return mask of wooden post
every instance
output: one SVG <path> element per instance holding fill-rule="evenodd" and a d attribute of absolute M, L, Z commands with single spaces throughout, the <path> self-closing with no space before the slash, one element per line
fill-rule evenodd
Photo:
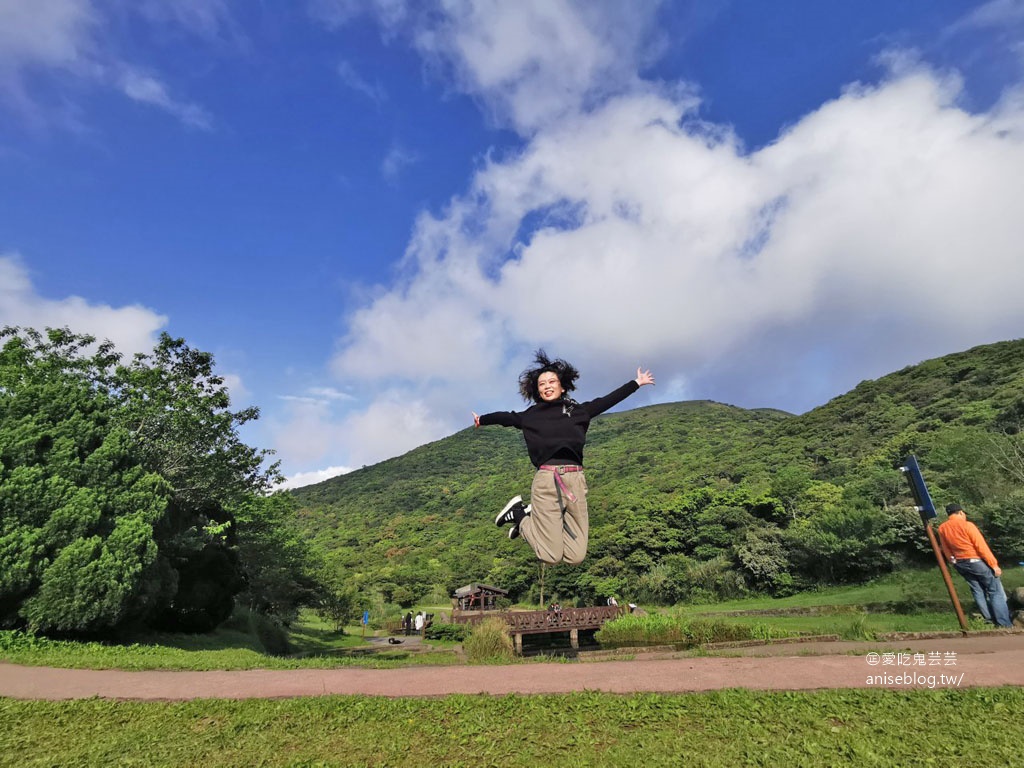
<path fill-rule="evenodd" d="M 546 564 L 542 561 L 541 565 L 540 588 L 540 608 L 543 610 L 545 606 L 544 595 L 544 580 Z"/>
<path fill-rule="evenodd" d="M 968 624 L 961 606 L 946 563 L 946 559 L 932 525 L 927 520 L 924 524 L 930 542 L 936 557 L 961 628 L 965 634 L 968 630 Z"/>
<path fill-rule="evenodd" d="M 936 517 L 936 511 L 916 457 L 912 454 L 904 458 L 903 465 L 898 468 L 904 473 L 917 506 L 915 510 L 919 512 L 952 602 L 962 630 L 965 635 L 968 631 L 968 626 L 946 564 L 946 560 L 935 532 L 930 521 Z"/>

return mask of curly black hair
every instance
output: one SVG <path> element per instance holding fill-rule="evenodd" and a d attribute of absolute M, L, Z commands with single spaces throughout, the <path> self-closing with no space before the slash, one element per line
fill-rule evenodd
<path fill-rule="evenodd" d="M 547 372 L 554 372 L 558 377 L 560 383 L 566 394 L 575 390 L 575 383 L 579 376 L 579 371 L 571 364 L 560 358 L 550 359 L 542 348 L 535 352 L 533 367 L 528 368 L 521 373 L 519 379 L 519 392 L 527 402 L 542 403 L 538 388 L 538 379 L 541 374 Z"/>

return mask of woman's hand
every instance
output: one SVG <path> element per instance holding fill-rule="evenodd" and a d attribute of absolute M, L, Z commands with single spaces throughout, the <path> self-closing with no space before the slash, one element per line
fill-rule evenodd
<path fill-rule="evenodd" d="M 650 370 L 642 371 L 639 366 L 637 370 L 637 375 L 635 380 L 638 386 L 643 386 L 648 384 L 653 385 L 655 382 L 654 377 Z"/>
<path fill-rule="evenodd" d="M 480 416 L 474 412 L 471 412 L 473 416 L 474 422 L 474 426 L 475 428 L 479 428 L 480 424 Z"/>

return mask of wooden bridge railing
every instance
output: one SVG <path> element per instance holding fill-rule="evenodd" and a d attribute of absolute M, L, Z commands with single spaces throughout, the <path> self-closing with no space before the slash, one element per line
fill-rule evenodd
<path fill-rule="evenodd" d="M 578 648 L 578 630 L 599 629 L 604 623 L 626 613 L 627 609 L 623 606 L 594 606 L 579 608 L 564 608 L 557 611 L 546 610 L 530 611 L 452 611 L 452 623 L 474 624 L 491 617 L 498 618 L 509 625 L 509 633 L 513 635 L 517 651 L 522 652 L 522 636 L 526 634 L 534 634 L 569 631 L 572 647 Z"/>

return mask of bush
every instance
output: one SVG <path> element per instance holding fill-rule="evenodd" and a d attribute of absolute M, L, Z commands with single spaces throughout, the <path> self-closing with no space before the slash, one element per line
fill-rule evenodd
<path fill-rule="evenodd" d="M 486 619 L 473 627 L 463 643 L 463 649 L 469 662 L 474 663 L 506 663 L 514 659 L 514 647 L 512 639 L 509 634 L 509 626 L 499 618 L 492 617 Z"/>
<path fill-rule="evenodd" d="M 252 610 L 249 614 L 249 621 L 250 633 L 256 637 L 267 654 L 281 656 L 290 654 L 293 650 L 289 641 L 288 632 L 275 617 Z"/>
<path fill-rule="evenodd" d="M 464 642 L 469 633 L 470 625 L 462 624 L 434 623 L 425 630 L 425 639 L 457 642 Z"/>
<path fill-rule="evenodd" d="M 289 639 L 288 632 L 277 617 L 240 606 L 235 608 L 231 616 L 221 625 L 220 629 L 238 632 L 249 636 L 253 638 L 258 649 L 267 654 L 280 656 L 287 655 L 293 652 Z"/>

